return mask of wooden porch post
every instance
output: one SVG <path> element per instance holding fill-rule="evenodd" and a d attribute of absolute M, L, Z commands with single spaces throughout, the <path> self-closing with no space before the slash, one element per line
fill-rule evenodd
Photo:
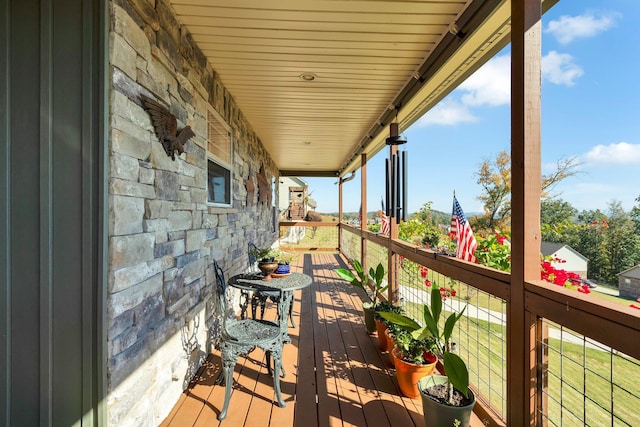
<path fill-rule="evenodd" d="M 360 227 L 362 231 L 367 231 L 367 166 L 366 168 L 367 160 L 366 152 L 361 155 L 361 214 Z M 367 252 L 367 247 L 366 238 L 361 235 L 361 263 L 365 272 L 368 271 L 367 258 L 366 260 Z"/>
<path fill-rule="evenodd" d="M 342 244 L 341 246 L 342 238 L 341 240 L 342 235 L 342 231 L 343 215 L 343 180 L 340 176 L 338 179 L 338 195 L 339 199 L 338 226 L 338 250 L 341 255 L 343 253 Z"/>
<path fill-rule="evenodd" d="M 540 279 L 540 205 L 541 183 L 540 111 L 541 83 L 541 2 L 537 0 L 511 0 L 512 25 L 511 34 L 512 47 L 511 72 L 511 142 L 512 198 L 512 253 L 511 296 L 507 311 L 507 417 L 507 425 L 535 425 L 535 393 L 536 389 L 535 348 L 535 317 L 525 311 L 525 281 Z"/>

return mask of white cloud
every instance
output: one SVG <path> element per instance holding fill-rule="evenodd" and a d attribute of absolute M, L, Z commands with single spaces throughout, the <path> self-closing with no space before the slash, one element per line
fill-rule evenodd
<path fill-rule="evenodd" d="M 461 97 L 463 104 L 469 106 L 481 106 L 485 105 L 494 106 L 504 105 L 510 103 L 510 67 L 511 62 L 510 55 L 504 55 L 491 59 L 460 85 L 459 89 L 468 92 Z"/>
<path fill-rule="evenodd" d="M 607 145 L 598 145 L 593 148 L 583 156 L 585 160 L 591 163 L 604 164 L 632 164 L 636 165 L 640 164 L 640 144 L 632 144 L 625 142 L 620 142 Z"/>
<path fill-rule="evenodd" d="M 509 53 L 491 59 L 474 73 L 457 88 L 450 97 L 441 102 L 418 121 L 418 126 L 426 126 L 435 124 L 444 125 L 454 125 L 459 123 L 474 122 L 478 120 L 471 112 L 469 108 L 488 106 L 494 107 L 510 104 L 511 57 Z M 573 56 L 566 54 L 562 54 L 552 51 L 542 59 L 542 71 L 543 77 L 556 84 L 573 85 L 575 79 L 583 75 L 583 70 L 573 63 Z"/>
<path fill-rule="evenodd" d="M 417 121 L 417 126 L 422 127 L 433 125 L 453 125 L 465 122 L 474 122 L 478 120 L 467 108 L 467 107 L 452 99 L 445 99 L 428 112 Z"/>
<path fill-rule="evenodd" d="M 572 55 L 559 53 L 555 51 L 551 51 L 542 58 L 542 74 L 544 78 L 555 84 L 571 86 L 575 84 L 574 80 L 582 76 L 584 72 L 581 67 L 574 63 Z"/>
<path fill-rule="evenodd" d="M 567 44 L 578 38 L 585 38 L 592 37 L 614 26 L 620 15 L 617 13 L 610 13 L 598 16 L 593 12 L 588 12 L 583 15 L 573 16 L 563 15 L 557 20 L 550 21 L 544 31 L 551 34 L 557 39 L 560 44 Z"/>

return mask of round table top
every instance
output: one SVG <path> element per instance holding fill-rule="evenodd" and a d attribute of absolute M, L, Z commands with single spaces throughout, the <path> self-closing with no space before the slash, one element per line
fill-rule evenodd
<path fill-rule="evenodd" d="M 228 284 L 233 287 L 242 289 L 255 290 L 272 290 L 291 291 L 304 288 L 312 284 L 312 277 L 303 273 L 293 272 L 285 277 L 273 278 L 269 281 L 262 280 L 263 277 L 261 273 L 250 273 L 237 275 L 230 278 Z"/>

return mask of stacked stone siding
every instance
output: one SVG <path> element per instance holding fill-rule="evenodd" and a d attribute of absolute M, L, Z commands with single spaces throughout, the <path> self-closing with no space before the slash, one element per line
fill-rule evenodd
<path fill-rule="evenodd" d="M 264 164 L 267 177 L 278 176 L 277 169 L 249 124 L 205 57 L 176 19 L 168 0 L 115 0 L 111 3 L 110 66 L 112 86 L 110 94 L 109 201 L 109 255 L 107 300 L 108 378 L 107 419 L 110 426 L 156 426 L 166 417 L 216 339 L 217 315 L 214 308 L 212 262 L 217 259 L 228 276 L 247 270 L 247 243 L 253 242 L 260 246 L 270 245 L 275 239 L 271 207 L 257 202 L 257 194 L 247 206 L 244 182 L 251 173 L 256 185 L 255 174 Z M 212 105 L 232 129 L 234 144 L 232 179 L 232 208 L 214 207 L 207 203 L 207 107 Z M 178 127 L 191 126 L 196 135 L 185 146 L 185 152 L 174 161 L 166 155 L 140 102 L 140 94 L 154 98 L 168 107 L 178 120 Z"/>

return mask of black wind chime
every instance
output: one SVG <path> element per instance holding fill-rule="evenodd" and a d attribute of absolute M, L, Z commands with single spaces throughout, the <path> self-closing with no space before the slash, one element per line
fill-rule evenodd
<path fill-rule="evenodd" d="M 408 153 L 404 150 L 402 151 L 390 149 L 390 158 L 386 159 L 386 196 L 385 215 L 394 217 L 397 224 L 406 219 L 407 211 L 407 165 Z M 398 146 L 407 142 L 406 137 L 397 134 L 397 123 L 392 123 L 391 128 L 390 137 L 386 139 L 386 145 L 393 146 Z"/>

